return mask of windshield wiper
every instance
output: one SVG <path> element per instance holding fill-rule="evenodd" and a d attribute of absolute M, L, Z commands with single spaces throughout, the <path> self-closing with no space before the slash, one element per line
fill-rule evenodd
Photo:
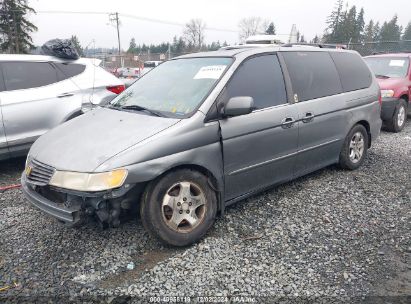
<path fill-rule="evenodd" d="M 164 115 L 157 111 L 146 108 L 141 106 L 135 105 L 127 105 L 129 106 L 124 106 L 116 107 L 120 110 L 130 110 L 141 111 L 145 111 L 155 116 L 162 117 L 164 117 Z M 116 108 L 115 106 L 114 108 Z"/>
<path fill-rule="evenodd" d="M 382 78 L 385 79 L 391 78 L 389 76 L 378 74 L 374 75 L 378 78 Z"/>

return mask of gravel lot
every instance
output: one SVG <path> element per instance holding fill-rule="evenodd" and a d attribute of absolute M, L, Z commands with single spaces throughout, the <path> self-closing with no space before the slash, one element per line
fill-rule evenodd
<path fill-rule="evenodd" d="M 147 296 L 228 296 L 249 295 L 267 297 L 256 299 L 272 301 L 282 298 L 294 303 L 311 299 L 325 303 L 353 302 L 384 303 L 411 303 L 411 122 L 401 134 L 383 133 L 374 145 L 364 166 L 359 171 L 351 172 L 331 167 L 273 189 L 229 207 L 224 217 L 219 217 L 213 229 L 200 243 L 181 249 L 164 247 L 145 233 L 138 218 L 122 224 L 120 228 L 101 231 L 97 223 L 92 221 L 79 228 L 67 228 L 28 205 L 19 189 L 10 190 L 0 194 L 0 301 L 55 301 L 61 303 L 63 299 L 77 301 L 82 297 L 92 296 L 94 300 L 117 303 L 119 299 L 125 301 L 145 301 Z M 24 165 L 24 159 L 0 163 L 0 186 L 16 183 Z M 134 263 L 134 270 L 126 269 L 130 263 Z M 387 296 L 391 298 L 378 299 L 374 296 Z"/>

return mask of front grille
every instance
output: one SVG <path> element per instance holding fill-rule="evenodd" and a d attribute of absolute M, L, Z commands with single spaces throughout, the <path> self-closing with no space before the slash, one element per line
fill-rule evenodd
<path fill-rule="evenodd" d="M 49 182 L 55 171 L 53 167 L 46 165 L 40 162 L 33 159 L 33 160 L 30 161 L 29 165 L 31 169 L 28 175 L 27 176 L 27 181 L 32 184 L 40 186 L 45 186 L 49 184 Z"/>

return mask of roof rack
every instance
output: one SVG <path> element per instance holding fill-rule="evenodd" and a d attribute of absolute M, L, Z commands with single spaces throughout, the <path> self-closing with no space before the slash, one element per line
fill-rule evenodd
<path fill-rule="evenodd" d="M 288 44 L 283 44 L 282 47 L 286 47 L 301 46 L 308 46 L 322 48 L 341 49 L 347 49 L 347 46 L 342 44 L 326 44 L 308 43 L 286 43 Z"/>

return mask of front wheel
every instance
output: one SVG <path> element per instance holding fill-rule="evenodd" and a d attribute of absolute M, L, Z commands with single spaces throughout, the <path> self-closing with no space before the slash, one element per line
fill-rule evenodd
<path fill-rule="evenodd" d="M 394 113 L 394 114 L 391 120 L 386 122 L 386 129 L 389 131 L 397 133 L 402 131 L 405 126 L 407 118 L 407 105 L 406 101 L 401 99 L 399 103 L 396 107 Z"/>
<path fill-rule="evenodd" d="M 366 157 L 369 143 L 369 139 L 368 134 L 364 126 L 358 124 L 353 127 L 348 134 L 344 141 L 342 149 L 340 153 L 339 163 L 342 168 L 350 170 L 354 170 L 360 167 L 364 161 Z"/>
<path fill-rule="evenodd" d="M 159 179 L 154 181 L 149 184 L 143 196 L 140 210 L 142 222 L 148 232 L 159 239 L 163 242 L 175 246 L 186 246 L 198 240 L 203 237 L 213 224 L 215 220 L 217 209 L 217 201 L 216 194 L 209 184 L 206 176 L 196 171 L 185 169 L 181 169 L 169 173 Z"/>

